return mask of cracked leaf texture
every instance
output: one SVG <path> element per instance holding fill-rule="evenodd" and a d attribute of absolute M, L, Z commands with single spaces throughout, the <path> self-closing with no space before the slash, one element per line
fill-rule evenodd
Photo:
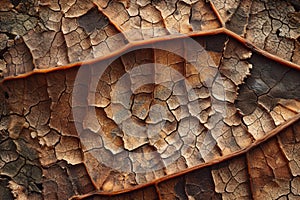
<path fill-rule="evenodd" d="M 145 199 L 296 199 L 300 199 L 300 20 L 300 2 L 290 0 L 152 0 L 50 0 L 2 0 L 0 8 L 0 199 Z"/>

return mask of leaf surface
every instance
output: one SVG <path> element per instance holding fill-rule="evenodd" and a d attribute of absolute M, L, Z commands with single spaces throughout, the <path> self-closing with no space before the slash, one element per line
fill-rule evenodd
<path fill-rule="evenodd" d="M 0 109 L 0 192 L 4 199 L 252 199 L 297 199 L 300 195 L 300 159 L 299 150 L 300 118 L 299 13 L 299 1 L 220 0 L 170 1 L 125 0 L 117 1 L 88 0 L 80 1 L 5 1 L 0 6 L 0 66 L 1 70 Z"/>

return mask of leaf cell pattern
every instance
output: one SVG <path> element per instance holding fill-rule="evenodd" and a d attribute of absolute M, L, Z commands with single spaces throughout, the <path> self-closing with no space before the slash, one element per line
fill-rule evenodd
<path fill-rule="evenodd" d="M 0 104 L 0 194 L 3 199 L 221 199 L 298 199 L 300 195 L 300 157 L 299 153 L 300 115 L 299 42 L 300 26 L 299 1 L 235 0 L 150 1 L 146 0 L 118 1 L 92 0 L 72 1 L 58 0 L 54 1 L 42 0 L 13 1 L 5 0 L 0 5 L 0 67 L 1 73 Z"/>

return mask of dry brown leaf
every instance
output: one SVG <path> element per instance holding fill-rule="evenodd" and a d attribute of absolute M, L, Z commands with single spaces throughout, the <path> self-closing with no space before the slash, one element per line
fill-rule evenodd
<path fill-rule="evenodd" d="M 101 0 L 68 1 L 64 0 L 40 0 L 14 1 L 4 0 L 0 6 L 0 73 L 2 78 L 0 88 L 0 193 L 2 199 L 211 199 L 300 199 L 300 155 L 299 151 L 300 125 L 300 48 L 299 40 L 300 28 L 299 1 L 267 0 L 182 0 L 178 1 L 120 0 L 107 1 Z"/>

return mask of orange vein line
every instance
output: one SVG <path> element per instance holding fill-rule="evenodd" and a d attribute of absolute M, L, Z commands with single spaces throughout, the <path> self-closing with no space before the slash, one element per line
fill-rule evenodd
<path fill-rule="evenodd" d="M 42 69 L 36 69 L 30 72 L 15 76 L 9 76 L 4 78 L 0 83 L 10 80 L 15 79 L 25 78 L 34 74 L 40 74 L 47 73 L 55 71 L 68 69 L 73 67 L 77 67 L 81 65 L 92 64 L 96 62 L 111 58 L 123 53 L 131 48 L 145 45 L 146 44 L 156 43 L 162 41 L 166 41 L 183 38 L 205 36 L 221 34 L 225 34 L 235 39 L 251 50 L 285 66 L 299 70 L 300 70 L 300 65 L 286 60 L 276 56 L 268 52 L 257 47 L 246 39 L 231 31 L 225 28 L 219 28 L 217 29 L 209 30 L 205 31 L 201 31 L 193 32 L 188 34 L 168 35 L 160 37 L 148 39 L 145 42 L 144 40 L 131 42 L 125 45 L 118 50 L 104 56 L 99 57 L 91 60 L 78 62 L 62 66 L 52 68 Z"/>
<path fill-rule="evenodd" d="M 210 7 L 211 7 L 214 13 L 217 17 L 222 27 L 225 27 L 225 23 L 222 18 L 218 10 L 215 6 L 213 2 L 212 1 L 208 2 L 210 3 Z"/>
<path fill-rule="evenodd" d="M 103 56 L 86 61 L 82 61 L 69 64 L 52 68 L 38 69 L 33 70 L 33 71 L 22 74 L 15 76 L 4 77 L 3 81 L 14 79 L 25 78 L 34 74 L 40 74 L 67 69 L 74 67 L 77 67 L 81 65 L 92 64 L 96 62 L 112 58 L 130 49 L 131 48 L 141 46 L 148 44 L 157 43 L 163 41 L 169 41 L 171 40 L 184 38 L 191 37 L 201 36 L 214 35 L 224 33 L 223 28 L 219 28 L 219 29 L 204 31 L 195 32 L 187 34 L 168 35 L 160 37 L 153 38 L 145 40 L 138 41 L 134 41 L 127 44 L 115 51 Z"/>
<path fill-rule="evenodd" d="M 237 34 L 225 28 L 223 30 L 225 34 L 237 40 L 251 50 L 257 53 L 262 55 L 267 58 L 268 58 L 285 66 L 299 70 L 300 70 L 300 65 L 297 64 L 279 57 L 268 52 L 262 49 L 257 47 L 251 42 Z"/>
<path fill-rule="evenodd" d="M 131 190 L 135 190 L 151 186 L 172 178 L 180 176 L 199 169 L 217 164 L 229 159 L 233 158 L 246 153 L 251 149 L 252 149 L 271 138 L 275 136 L 280 132 L 287 128 L 291 125 L 297 122 L 300 118 L 300 114 L 297 114 L 296 116 L 270 131 L 263 137 L 253 142 L 252 144 L 245 148 L 228 155 L 220 157 L 220 158 L 212 160 L 206 163 L 203 163 L 193 167 L 188 168 L 184 170 L 173 174 L 167 175 L 158 179 L 151 181 L 147 183 L 135 186 L 134 187 L 122 190 L 110 192 L 93 192 L 88 194 L 76 196 L 74 196 L 75 199 L 79 199 L 89 197 L 94 195 L 111 196 L 127 193 L 133 191 Z"/>

